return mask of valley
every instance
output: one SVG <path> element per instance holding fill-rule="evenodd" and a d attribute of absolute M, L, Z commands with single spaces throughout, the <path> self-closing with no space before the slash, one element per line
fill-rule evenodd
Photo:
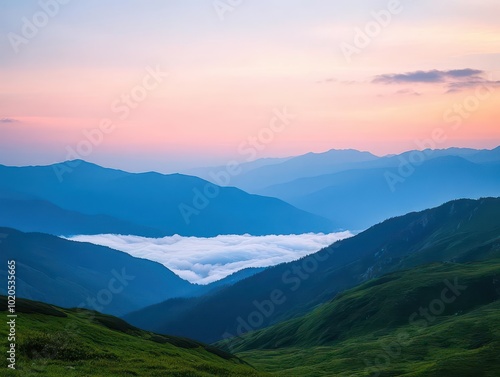
<path fill-rule="evenodd" d="M 119 1 L 20 0 L 0 2 L 0 354 L 0 377 L 500 377 L 500 4 L 499 0 L 382 1 L 252 0 L 135 0 Z"/>

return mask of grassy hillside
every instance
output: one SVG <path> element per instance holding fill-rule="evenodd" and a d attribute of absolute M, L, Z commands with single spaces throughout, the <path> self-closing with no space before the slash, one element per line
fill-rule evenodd
<path fill-rule="evenodd" d="M 345 292 L 332 301 L 322 306 L 305 316 L 270 327 L 218 345 L 234 351 L 257 368 L 273 372 L 278 376 L 405 376 L 409 377 L 474 376 L 494 377 L 500 373 L 500 259 L 468 264 L 436 264 L 387 275 Z M 456 288 L 459 294 L 454 294 L 446 281 Z"/>
<path fill-rule="evenodd" d="M 17 304 L 17 348 L 17 372 L 8 371 L 4 359 L 0 372 L 1 376 L 94 376 L 98 377 L 149 376 L 195 377 L 218 376 L 265 376 L 238 358 L 212 347 L 186 339 L 163 336 L 142 331 L 117 318 L 85 310 L 67 310 L 36 302 L 18 299 Z M 5 340 L 7 336 L 6 326 L 0 326 L 0 337 Z M 0 302 L 3 311 L 6 307 L 6 299 L 1 295 Z"/>
<path fill-rule="evenodd" d="M 289 377 L 338 376 L 398 376 L 417 377 L 468 376 L 497 377 L 500 369 L 500 259 L 468 264 L 436 264 L 387 275 L 341 294 L 335 299 L 307 315 L 237 339 L 232 345 L 222 344 L 238 352 L 236 357 L 219 349 L 186 339 L 156 334 L 140 330 L 117 318 L 86 310 L 64 309 L 37 302 L 17 299 L 17 319 L 18 371 L 12 374 L 4 367 L 0 372 L 2 376 L 30 375 L 43 376 L 172 376 L 176 377 L 239 376 L 285 376 Z M 432 308 L 434 300 L 441 298 L 443 289 L 447 287 L 446 280 L 458 287 L 454 301 L 445 305 L 441 313 L 432 313 L 432 321 L 420 315 L 410 324 L 409 319 L 422 308 Z M 7 334 L 5 326 L 0 326 L 0 337 L 5 338 Z M 3 295 L 0 299 L 0 308 L 5 309 L 6 301 Z M 444 297 L 449 301 L 454 297 L 450 290 Z"/>

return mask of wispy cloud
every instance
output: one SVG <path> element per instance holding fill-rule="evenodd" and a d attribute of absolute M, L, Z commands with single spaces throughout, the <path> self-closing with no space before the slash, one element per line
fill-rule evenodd
<path fill-rule="evenodd" d="M 419 92 L 417 92 L 412 89 L 402 89 L 397 91 L 396 90 L 395 94 L 400 95 L 408 95 L 415 96 L 419 96 L 422 94 Z"/>
<path fill-rule="evenodd" d="M 20 122 L 16 119 L 12 118 L 0 118 L 0 123 L 11 123 Z"/>
<path fill-rule="evenodd" d="M 466 68 L 466 69 L 442 71 L 438 70 L 423 71 L 419 71 L 396 74 L 384 74 L 376 76 L 373 80 L 372 83 L 391 84 L 424 83 L 440 83 L 447 82 L 451 80 L 478 79 L 484 72 L 480 70 Z"/>
<path fill-rule="evenodd" d="M 448 89 L 447 93 L 457 92 L 460 91 L 471 88 L 477 87 L 481 85 L 492 87 L 495 87 L 500 86 L 500 81 L 488 80 L 489 79 L 479 78 L 477 80 L 473 80 L 460 82 L 453 82 L 448 84 Z"/>
<path fill-rule="evenodd" d="M 174 236 L 156 239 L 133 236 L 110 235 L 78 236 L 68 238 L 74 241 L 89 242 L 110 247 L 127 253 L 136 257 L 147 259 L 161 263 L 181 277 L 193 283 L 206 284 L 219 280 L 233 273 L 248 267 L 267 267 L 295 260 L 320 250 L 338 240 L 352 236 L 350 232 L 327 234 L 277 235 L 258 236 L 242 235 L 224 235 L 212 238 L 205 238 Z"/>
<path fill-rule="evenodd" d="M 500 85 L 500 81 L 494 81 L 486 78 L 486 72 L 477 69 L 465 68 L 466 69 L 446 70 L 440 70 L 418 71 L 395 74 L 384 74 L 373 77 L 372 83 L 377 84 L 384 84 L 388 85 L 395 84 L 440 84 L 444 85 L 448 93 L 455 92 L 479 86 L 479 85 L 494 86 Z M 400 90 L 395 94 L 412 94 L 419 95 L 422 93 L 407 89 Z"/>
<path fill-rule="evenodd" d="M 317 81 L 316 83 L 322 84 L 325 83 L 325 84 L 337 82 L 338 80 L 334 78 L 328 78 L 326 79 Z"/>

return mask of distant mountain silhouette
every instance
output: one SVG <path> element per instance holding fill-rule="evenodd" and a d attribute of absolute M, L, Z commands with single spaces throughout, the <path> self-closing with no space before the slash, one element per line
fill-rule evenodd
<path fill-rule="evenodd" d="M 9 167 L 0 165 L 0 190 L 49 202 L 67 211 L 63 216 L 69 216 L 65 234 L 73 234 L 85 231 L 94 233 L 99 231 L 98 223 L 102 223 L 104 218 L 96 219 L 95 227 L 89 230 L 82 215 L 109 215 L 110 224 L 102 227 L 101 233 L 114 229 L 140 235 L 158 234 L 163 236 L 177 234 L 188 236 L 215 236 L 221 234 L 250 234 L 255 235 L 278 234 L 297 234 L 309 232 L 328 232 L 334 230 L 331 221 L 298 209 L 278 199 L 248 194 L 240 189 L 216 186 L 199 178 L 177 174 L 167 175 L 152 172 L 137 174 L 102 167 L 81 161 L 74 161 L 64 164 L 29 167 Z M 38 203 L 38 208 L 43 212 L 35 214 L 41 218 L 58 220 L 63 214 Z M 14 218 L 12 224 L 3 222 L 7 226 L 22 225 Z M 65 173 L 69 166 L 75 166 Z M 76 224 L 72 229 L 69 224 Z"/>
<path fill-rule="evenodd" d="M 259 168 L 266 166 L 279 164 L 292 158 L 263 158 L 248 162 L 239 163 L 234 174 L 229 175 L 231 178 L 228 184 L 221 184 L 224 182 L 218 182 L 221 178 L 217 179 L 217 175 L 224 174 L 228 169 L 227 165 L 223 165 L 208 167 L 194 168 L 183 171 L 182 173 L 188 175 L 196 176 L 216 184 L 219 184 L 225 186 L 235 186 L 233 183 L 233 176 L 242 175 Z"/>
<path fill-rule="evenodd" d="M 352 169 L 328 175 L 299 179 L 285 184 L 273 186 L 261 191 L 265 195 L 278 197 L 304 210 L 329 218 L 339 227 L 354 230 L 364 229 L 387 218 L 401 215 L 407 212 L 428 208 L 450 200 L 461 198 L 475 198 L 500 195 L 500 163 L 490 163 L 476 164 L 457 156 L 444 156 L 430 159 L 417 166 L 407 167 L 409 174 L 400 175 L 397 168 Z"/>
<path fill-rule="evenodd" d="M 105 215 L 85 215 L 75 211 L 65 210 L 45 200 L 27 200 L 5 199 L 0 198 L 0 226 L 8 226 L 24 232 L 38 232 L 56 235 L 63 235 L 67 236 L 85 234 L 122 234 L 124 235 L 135 234 L 148 237 L 157 237 L 161 236 L 161 231 L 118 219 Z"/>
<path fill-rule="evenodd" d="M 283 162 L 263 166 L 238 175 L 231 179 L 231 185 L 242 189 L 249 192 L 258 192 L 258 190 L 268 186 L 280 183 L 284 183 L 302 177 L 309 177 L 329 173 L 354 167 L 361 163 L 376 161 L 378 157 L 368 152 L 361 152 L 353 149 L 343 150 L 333 150 L 322 153 L 309 153 L 288 159 Z"/>
<path fill-rule="evenodd" d="M 467 148 L 427 149 L 420 151 L 411 150 L 400 154 L 379 157 L 367 152 L 363 152 L 351 149 L 345 150 L 332 150 L 322 153 L 309 153 L 302 155 L 288 158 L 283 161 L 271 159 L 272 163 L 264 159 L 252 162 L 253 169 L 242 169 L 241 173 L 231 178 L 229 186 L 234 186 L 255 194 L 264 194 L 267 187 L 283 184 L 299 179 L 331 174 L 354 169 L 396 168 L 404 161 L 413 161 L 416 154 L 418 159 L 422 157 L 427 161 L 436 158 L 450 156 L 461 157 L 475 163 L 494 162 L 500 162 L 500 146 L 492 150 L 479 150 Z M 206 174 L 207 170 L 218 172 L 218 168 L 206 168 L 204 169 L 192 169 L 192 175 Z M 202 178 L 211 179 L 205 175 Z"/>

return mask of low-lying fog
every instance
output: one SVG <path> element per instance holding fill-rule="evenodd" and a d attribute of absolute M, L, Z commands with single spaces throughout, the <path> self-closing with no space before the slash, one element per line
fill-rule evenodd
<path fill-rule="evenodd" d="M 74 241 L 87 242 L 105 246 L 125 252 L 135 257 L 144 258 L 161 263 L 184 279 L 193 283 L 206 284 L 219 280 L 237 271 L 251 267 L 267 267 L 295 260 L 312 253 L 339 240 L 353 235 L 348 231 L 328 234 L 274 235 L 258 236 L 244 235 L 223 235 L 212 238 L 186 237 L 177 235 L 161 238 L 148 238 L 136 236 L 127 236 L 106 234 L 102 235 L 81 235 L 68 238 Z"/>

